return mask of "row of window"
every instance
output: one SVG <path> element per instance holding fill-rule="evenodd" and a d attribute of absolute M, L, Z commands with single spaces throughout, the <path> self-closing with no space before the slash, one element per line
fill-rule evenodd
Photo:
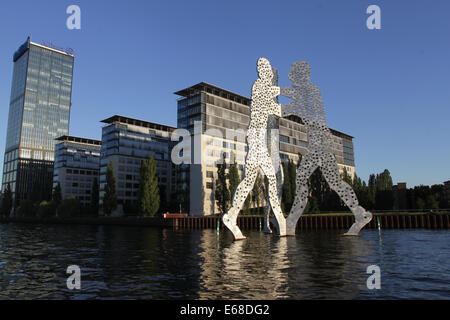
<path fill-rule="evenodd" d="M 87 175 L 91 176 L 91 175 L 95 176 L 98 175 L 98 171 L 94 170 L 89 170 L 71 169 L 66 169 L 66 173 L 69 174 L 74 174 Z"/>

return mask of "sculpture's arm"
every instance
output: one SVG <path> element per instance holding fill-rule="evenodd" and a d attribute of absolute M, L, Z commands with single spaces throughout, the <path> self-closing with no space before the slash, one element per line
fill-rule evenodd
<path fill-rule="evenodd" d="M 269 113 L 275 115 L 279 117 L 281 117 L 281 105 L 276 102 L 275 99 L 279 94 L 280 96 L 280 87 L 276 86 L 271 86 L 270 89 L 271 96 L 274 98 L 271 102 L 269 106 Z"/>
<path fill-rule="evenodd" d="M 270 114 L 276 115 L 276 116 L 280 117 L 282 116 L 282 112 L 281 105 L 273 101 L 270 106 Z"/>
<path fill-rule="evenodd" d="M 281 95 L 289 98 L 293 98 L 294 97 L 296 93 L 296 89 L 291 87 L 280 87 L 280 93 Z"/>

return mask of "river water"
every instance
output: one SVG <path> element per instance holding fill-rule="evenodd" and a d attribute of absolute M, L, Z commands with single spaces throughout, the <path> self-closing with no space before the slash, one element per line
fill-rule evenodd
<path fill-rule="evenodd" d="M 360 237 L 354 238 L 341 237 L 342 231 L 315 231 L 303 232 L 294 237 L 281 238 L 256 231 L 243 232 L 249 237 L 243 241 L 233 242 L 230 233 L 224 230 L 218 236 L 215 230 L 187 230 L 177 231 L 170 229 L 106 226 L 11 224 L 0 224 L 0 299 L 363 299 L 450 299 L 450 230 L 381 230 L 363 230 Z M 72 291 L 67 288 L 67 268 L 71 265 L 78 265 L 81 270 L 81 289 Z M 380 289 L 369 290 L 366 283 L 369 275 L 366 268 L 371 265 L 377 265 L 380 269 Z"/>

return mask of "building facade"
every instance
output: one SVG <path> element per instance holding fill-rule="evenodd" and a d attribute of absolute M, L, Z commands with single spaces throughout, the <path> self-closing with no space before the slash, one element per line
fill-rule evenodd
<path fill-rule="evenodd" d="M 74 56 L 64 52 L 32 42 L 30 38 L 16 51 L 13 57 L 14 65 L 10 100 L 2 183 L 2 191 L 9 184 L 11 188 L 16 204 L 23 200 L 29 199 L 34 193 L 39 192 L 38 197 L 42 199 L 51 197 L 52 188 L 55 138 L 68 134 L 69 127 Z"/>
<path fill-rule="evenodd" d="M 100 171 L 100 202 L 102 203 L 106 181 L 106 174 L 108 163 L 112 163 L 116 180 L 116 185 L 118 197 L 118 203 L 122 205 L 126 213 L 135 214 L 137 209 L 140 175 L 141 161 L 149 159 L 152 153 L 156 162 L 160 193 L 161 197 L 161 208 L 170 203 L 171 194 L 175 193 L 176 179 L 175 171 L 171 159 L 171 134 L 176 128 L 168 126 L 131 118 L 116 115 L 102 121 L 105 125 L 102 129 L 102 141 Z"/>
<path fill-rule="evenodd" d="M 245 157 L 248 149 L 245 136 L 249 121 L 251 99 L 210 84 L 203 82 L 174 93 L 179 95 L 177 110 L 178 115 L 177 126 L 188 130 L 192 133 L 191 165 L 183 165 L 178 183 L 178 194 L 189 193 L 189 214 L 194 215 L 209 215 L 218 213 L 214 195 L 214 185 L 217 178 L 217 162 L 225 153 L 227 164 L 235 158 L 242 178 L 245 161 Z M 291 116 L 279 119 L 279 150 L 282 161 L 292 160 L 297 163 L 300 155 L 306 154 L 307 141 L 306 128 L 299 117 Z M 355 169 L 352 136 L 335 130 L 331 129 L 333 137 L 333 151 L 342 172 L 345 168 L 352 178 L 355 173 Z"/>
<path fill-rule="evenodd" d="M 53 189 L 59 184 L 61 188 L 62 199 L 66 199 L 72 197 L 77 197 L 83 206 L 89 206 L 92 202 L 92 193 L 94 188 L 94 184 L 99 184 L 101 141 L 91 139 L 68 136 L 57 137 L 57 143 L 55 147 L 55 157 L 53 183 Z"/>

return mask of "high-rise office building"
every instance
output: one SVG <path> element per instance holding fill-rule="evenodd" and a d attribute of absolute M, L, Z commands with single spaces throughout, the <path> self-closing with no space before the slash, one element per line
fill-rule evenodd
<path fill-rule="evenodd" d="M 202 82 L 174 93 L 182 97 L 178 101 L 178 128 L 188 129 L 193 135 L 191 146 L 192 164 L 179 166 L 178 195 L 189 194 L 185 201 L 188 205 L 190 215 L 209 215 L 218 213 L 214 193 L 214 187 L 217 176 L 217 162 L 225 153 L 227 164 L 234 155 L 242 178 L 247 148 L 246 139 L 226 135 L 227 130 L 246 132 L 249 124 L 250 105 L 251 100 L 246 97 L 204 82 Z M 282 161 L 292 160 L 297 163 L 300 154 L 306 154 L 307 140 L 306 128 L 299 117 L 293 115 L 279 119 L 279 150 Z M 355 171 L 352 136 L 330 129 L 333 137 L 333 151 L 342 172 L 345 168 L 348 174 L 353 177 Z M 195 121 L 200 125 L 195 133 Z M 221 137 L 211 133 L 215 132 L 221 132 Z"/>
<path fill-rule="evenodd" d="M 14 65 L 9 109 L 9 113 L 3 171 L 2 188 L 3 191 L 9 183 L 16 203 L 30 198 L 32 194 L 38 192 L 40 198 L 47 198 L 51 196 L 53 172 L 55 138 L 68 134 L 69 126 L 74 56 L 68 53 L 32 42 L 29 37 L 26 42 L 16 51 L 13 57 Z"/>

